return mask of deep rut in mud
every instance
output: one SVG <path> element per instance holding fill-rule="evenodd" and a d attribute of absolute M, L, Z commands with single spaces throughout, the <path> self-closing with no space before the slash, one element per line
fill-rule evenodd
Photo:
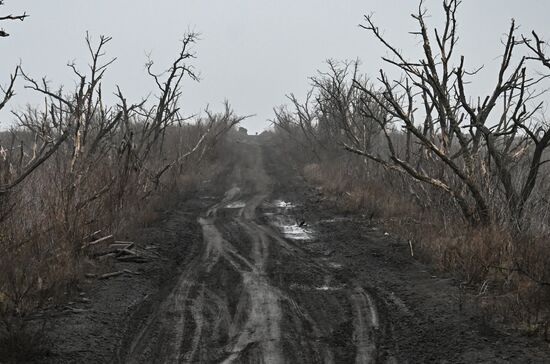
<path fill-rule="evenodd" d="M 300 246 L 301 241 L 312 239 L 313 232 L 293 214 L 293 204 L 274 200 L 272 179 L 265 171 L 261 147 L 252 141 L 241 145 L 239 155 L 239 162 L 228 182 L 228 188 L 223 200 L 209 208 L 198 220 L 202 228 L 203 238 L 199 253 L 184 266 L 170 292 L 142 324 L 120 353 L 119 361 L 129 363 L 341 363 L 347 362 L 366 363 L 379 361 L 377 345 L 385 330 L 377 308 L 377 304 L 366 289 L 335 274 L 335 265 L 327 260 L 320 261 L 309 256 Z"/>

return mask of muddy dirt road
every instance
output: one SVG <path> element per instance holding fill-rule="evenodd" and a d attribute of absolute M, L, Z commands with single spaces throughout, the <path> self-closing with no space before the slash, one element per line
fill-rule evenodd
<path fill-rule="evenodd" d="M 327 260 L 313 259 L 301 248 L 302 242 L 312 240 L 315 232 L 309 231 L 307 223 L 296 216 L 293 202 L 281 200 L 273 194 L 274 178 L 266 173 L 262 148 L 253 139 L 239 146 L 239 163 L 227 181 L 228 187 L 222 200 L 209 208 L 198 220 L 202 228 L 203 243 L 195 257 L 181 272 L 174 287 L 155 311 L 136 332 L 120 360 L 129 363 L 316 363 L 373 362 L 378 356 L 377 343 L 384 334 L 376 303 L 367 290 L 355 283 L 338 278 L 333 271 L 338 265 Z"/>
<path fill-rule="evenodd" d="M 69 314 L 60 315 L 51 333 L 54 344 L 49 363 L 459 363 L 550 363 L 550 350 L 547 343 L 493 328 L 477 301 L 467 298 L 452 278 L 440 275 L 411 257 L 408 243 L 385 233 L 377 223 L 360 214 L 342 214 L 327 195 L 305 182 L 270 141 L 248 136 L 230 148 L 236 154 L 219 180 L 209 182 L 214 188 L 203 188 L 164 210 L 158 222 L 138 233 L 137 242 L 158 247 L 159 259 L 140 265 L 117 263 L 113 270 L 128 269 L 138 274 L 119 276 L 103 282 L 90 280 L 83 289 L 89 303 L 74 304 Z"/>

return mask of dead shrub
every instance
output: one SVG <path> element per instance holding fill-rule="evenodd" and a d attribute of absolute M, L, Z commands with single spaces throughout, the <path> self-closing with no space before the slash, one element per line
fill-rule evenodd
<path fill-rule="evenodd" d="M 462 281 L 461 286 L 467 293 L 468 301 L 480 308 L 485 320 L 495 322 L 511 324 L 529 333 L 542 335 L 548 338 L 548 330 L 550 319 L 550 237 L 545 234 L 529 233 L 519 236 L 506 226 L 472 226 L 460 218 L 460 212 L 447 200 L 431 195 L 427 209 L 421 198 L 411 198 L 411 188 L 394 176 L 383 173 L 351 173 L 357 166 L 356 161 L 350 164 L 339 162 L 326 158 L 320 162 L 304 164 L 303 175 L 309 183 L 317 186 L 343 212 L 358 213 L 379 219 L 387 231 L 412 244 L 415 258 L 432 265 L 439 271 L 453 273 Z"/>
<path fill-rule="evenodd" d="M 301 102 L 293 95 L 288 95 L 289 105 L 275 108 L 274 131 L 279 144 L 293 159 L 293 163 L 303 166 L 303 174 L 309 182 L 318 185 L 342 212 L 357 212 L 381 220 L 388 230 L 411 242 L 416 257 L 460 278 L 486 313 L 538 332 L 547 330 L 548 322 L 550 275 L 549 243 L 550 221 L 549 181 L 550 129 L 546 116 L 544 92 L 535 92 L 547 81 L 550 68 L 545 41 L 534 31 L 529 35 L 519 35 L 514 19 L 503 42 L 504 50 L 495 83 L 489 95 L 473 95 L 467 84 L 477 78 L 477 72 L 470 73 L 464 56 L 459 53 L 457 13 L 461 1 L 443 1 L 444 24 L 441 29 L 430 26 L 426 10 L 421 5 L 414 15 L 422 45 L 420 61 L 414 61 L 397 46 L 390 43 L 371 15 L 365 17 L 364 27 L 391 55 L 382 59 L 389 67 L 402 73 L 397 77 L 383 68 L 377 77 L 359 73 L 359 61 L 327 61 L 327 68 L 310 78 L 311 88 Z"/>
<path fill-rule="evenodd" d="M 180 114 L 181 81 L 188 77 L 196 79 L 188 60 L 195 57 L 190 48 L 196 40 L 196 34 L 189 34 L 183 39 L 181 51 L 166 73 L 154 74 L 152 61 L 146 68 L 158 90 L 154 103 L 148 105 L 147 100 L 134 104 L 129 104 L 119 88 L 116 92 L 119 102 L 110 108 L 102 98 L 101 81 L 112 60 L 105 61 L 103 49 L 111 39 L 103 36 L 95 48 L 89 35 L 86 40 L 92 59 L 89 74 L 80 73 L 75 65 L 68 65 L 77 77 L 76 90 L 68 93 L 51 89 L 48 82 L 36 81 L 19 69 L 30 88 L 46 97 L 45 108 L 29 108 L 17 114 L 18 126 L 7 132 L 0 133 L 0 257 L 0 341 L 16 359 L 28 348 L 37 347 L 38 335 L 34 335 L 35 317 L 43 309 L 70 298 L 86 270 L 96 265 L 93 261 L 94 250 L 87 245 L 98 237 L 127 235 L 132 228 L 152 224 L 160 217 L 158 207 L 169 209 L 199 187 L 205 178 L 212 178 L 221 168 L 212 162 L 224 156 L 219 150 L 235 125 L 245 118 L 235 115 L 227 102 L 222 113 L 205 112 L 206 116 L 191 121 Z"/>
<path fill-rule="evenodd" d="M 401 197 L 395 194 L 387 193 L 387 188 L 388 187 L 373 179 L 366 182 L 363 174 L 354 174 L 349 167 L 337 162 L 326 162 L 322 164 L 307 164 L 303 169 L 304 176 L 309 182 L 319 186 L 330 195 L 337 196 L 336 205 L 341 212 L 348 213 L 356 212 L 360 211 L 371 218 L 379 218 L 405 216 L 409 216 L 418 209 L 410 203 L 410 199 Z"/>

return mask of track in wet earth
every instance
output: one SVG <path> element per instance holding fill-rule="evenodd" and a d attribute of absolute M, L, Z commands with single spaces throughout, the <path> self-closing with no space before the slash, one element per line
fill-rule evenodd
<path fill-rule="evenodd" d="M 158 244 L 161 259 L 142 266 L 139 275 L 118 278 L 87 288 L 93 302 L 86 314 L 62 317 L 55 332 L 59 345 L 54 348 L 50 363 L 370 363 L 549 363 L 550 349 L 547 343 L 499 329 L 490 324 L 474 298 L 470 303 L 454 277 L 446 276 L 412 258 L 408 242 L 385 233 L 380 223 L 358 213 L 344 213 L 334 206 L 336 197 L 324 193 L 307 183 L 285 158 L 281 150 L 269 138 L 247 137 L 231 143 L 231 159 L 218 179 L 210 181 L 193 196 L 184 198 L 174 207 L 167 206 L 158 223 L 144 230 L 143 242 Z"/>
<path fill-rule="evenodd" d="M 384 325 L 380 317 L 376 301 L 364 287 L 342 278 L 338 273 L 339 265 L 328 260 L 310 257 L 301 247 L 305 242 L 313 240 L 315 233 L 297 215 L 292 201 L 279 201 L 273 194 L 273 179 L 266 173 L 261 146 L 248 141 L 240 147 L 239 163 L 228 180 L 228 188 L 222 200 L 209 208 L 198 220 L 202 228 L 203 241 L 193 259 L 183 267 L 172 289 L 137 330 L 120 356 L 121 362 L 132 363 L 341 363 L 347 362 L 366 363 L 378 361 L 377 343 L 384 334 Z"/>

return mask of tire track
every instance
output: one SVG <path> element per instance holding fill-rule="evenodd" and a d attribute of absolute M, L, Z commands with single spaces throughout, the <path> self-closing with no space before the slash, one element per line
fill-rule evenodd
<path fill-rule="evenodd" d="M 167 356 L 166 360 L 159 362 L 178 362 L 181 348 L 181 342 L 186 329 L 185 320 L 186 305 L 190 291 L 195 284 L 196 279 L 194 277 L 196 273 L 198 262 L 195 262 L 180 276 L 174 288 L 167 297 L 149 318 L 134 338 L 130 345 L 128 352 L 126 356 L 125 363 L 144 363 L 159 345 L 166 346 Z M 165 331 L 165 336 L 171 339 L 164 343 L 159 343 L 158 331 Z"/>
<path fill-rule="evenodd" d="M 308 311 L 312 307 L 336 311 L 345 316 L 345 307 L 350 307 L 353 324 L 353 337 L 350 342 L 356 349 L 355 363 L 376 363 L 376 338 L 379 322 L 374 301 L 360 286 L 350 289 L 332 277 L 330 269 L 314 260 L 297 244 L 282 237 L 280 233 L 260 219 L 260 209 L 272 194 L 272 182 L 264 168 L 260 146 L 250 144 L 244 146 L 240 166 L 222 200 L 211 207 L 197 220 L 202 229 L 202 242 L 195 258 L 177 280 L 172 290 L 133 338 L 124 363 L 274 363 L 300 362 L 307 363 L 333 363 L 339 361 L 330 340 L 335 322 L 322 322 L 317 311 L 314 315 Z M 288 262 L 321 282 L 311 289 L 317 302 L 303 303 L 308 294 L 302 294 L 298 300 L 288 286 L 275 285 L 272 280 L 272 268 Z M 336 288 L 329 287 L 329 282 L 337 282 Z"/>
<path fill-rule="evenodd" d="M 365 292 L 362 288 L 356 287 L 351 296 L 351 300 L 353 304 L 354 312 L 354 326 L 355 330 L 354 335 L 355 343 L 357 350 L 356 358 L 355 362 L 358 364 L 365 363 L 371 363 L 376 361 L 376 332 L 379 326 L 379 321 L 377 312 L 373 301 L 369 294 Z"/>

